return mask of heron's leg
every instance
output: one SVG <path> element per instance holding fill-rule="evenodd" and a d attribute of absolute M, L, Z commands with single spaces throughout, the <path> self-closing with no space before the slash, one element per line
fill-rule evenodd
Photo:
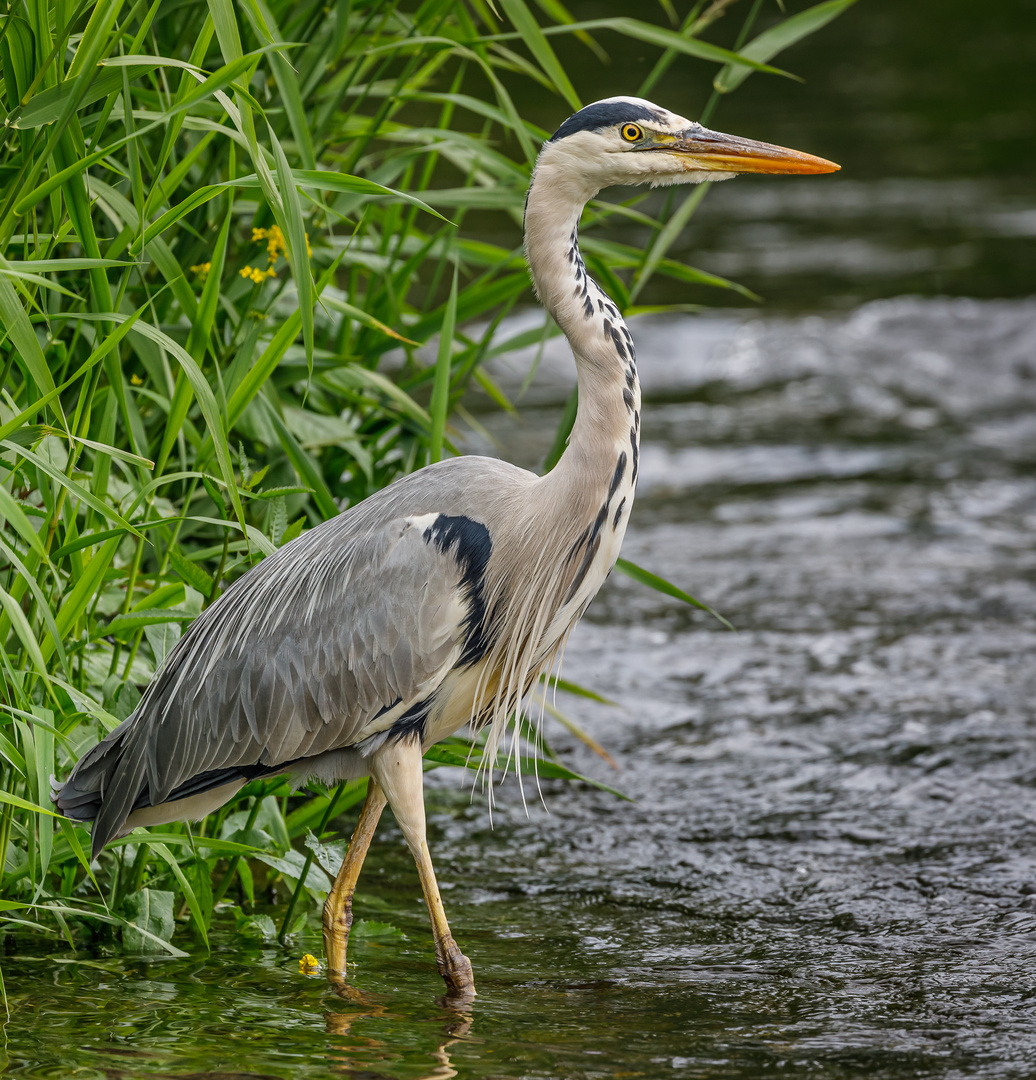
<path fill-rule="evenodd" d="M 368 783 L 368 792 L 344 860 L 324 906 L 323 919 L 323 935 L 329 978 L 340 978 L 345 975 L 347 943 L 352 921 L 352 898 L 362 865 L 386 801 L 385 793 L 372 777 Z"/>
<path fill-rule="evenodd" d="M 415 738 L 391 743 L 371 757 L 372 774 L 383 789 L 416 863 L 432 926 L 437 966 L 451 993 L 470 998 L 475 994 L 471 963 L 457 946 L 447 922 L 427 843 L 423 787 L 422 749 L 419 741 Z"/>

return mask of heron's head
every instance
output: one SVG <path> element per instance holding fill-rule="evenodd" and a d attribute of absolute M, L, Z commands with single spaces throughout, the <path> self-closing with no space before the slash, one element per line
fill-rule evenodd
<path fill-rule="evenodd" d="M 653 186 L 727 179 L 740 173 L 807 174 L 835 172 L 840 166 L 826 160 L 790 149 L 714 132 L 641 98 L 619 96 L 592 103 L 567 119 L 542 148 L 537 168 L 551 173 L 554 179 L 581 185 L 587 198 L 606 186 L 649 184 Z"/>

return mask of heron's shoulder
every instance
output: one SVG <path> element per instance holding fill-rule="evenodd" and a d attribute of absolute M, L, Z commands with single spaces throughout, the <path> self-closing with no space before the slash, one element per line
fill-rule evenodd
<path fill-rule="evenodd" d="M 538 478 L 534 474 L 498 459 L 478 456 L 463 456 L 444 460 L 402 477 L 387 487 L 345 511 L 326 525 L 339 536 L 375 532 L 399 519 L 427 515 L 464 516 L 487 524 L 496 520 L 533 488 Z"/>
<path fill-rule="evenodd" d="M 418 492 L 424 497 L 447 497 L 464 492 L 470 497 L 490 496 L 499 484 L 511 489 L 526 488 L 538 478 L 533 473 L 500 459 L 474 455 L 467 455 L 442 460 L 402 477 L 385 489 L 384 494 L 404 490 L 411 494 Z"/>

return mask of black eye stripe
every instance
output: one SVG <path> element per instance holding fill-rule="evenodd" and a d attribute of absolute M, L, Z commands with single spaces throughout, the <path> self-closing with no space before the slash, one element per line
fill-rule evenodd
<path fill-rule="evenodd" d="M 552 136 L 551 142 L 557 141 L 583 130 L 600 131 L 612 126 L 640 120 L 664 121 L 664 113 L 660 110 L 629 101 L 598 102 L 584 108 L 565 121 Z"/>

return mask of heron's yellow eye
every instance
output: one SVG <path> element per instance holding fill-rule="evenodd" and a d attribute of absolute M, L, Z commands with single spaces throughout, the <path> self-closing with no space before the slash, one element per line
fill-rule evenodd
<path fill-rule="evenodd" d="M 621 130 L 621 134 L 624 139 L 631 142 L 637 141 L 643 138 L 643 130 L 637 125 L 632 123 L 624 124 Z"/>

